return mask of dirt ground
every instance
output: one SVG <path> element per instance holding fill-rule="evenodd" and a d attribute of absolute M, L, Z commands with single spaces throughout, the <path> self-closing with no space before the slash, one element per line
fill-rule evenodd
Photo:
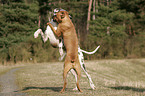
<path fill-rule="evenodd" d="M 15 68 L 13 69 L 12 69 L 6 73 L 1 76 L 0 77 L 0 81 L 1 89 L 0 96 L 23 96 L 26 94 L 22 93 L 17 93 L 18 87 L 15 81 L 16 81 L 16 77 L 14 73 L 21 68 Z"/>

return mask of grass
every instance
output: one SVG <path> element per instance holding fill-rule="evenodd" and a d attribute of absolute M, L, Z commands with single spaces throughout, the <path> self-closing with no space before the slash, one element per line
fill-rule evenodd
<path fill-rule="evenodd" d="M 83 71 L 82 72 L 82 76 L 80 82 L 80 86 L 83 91 L 83 93 L 81 93 L 77 91 L 74 91 L 71 89 L 75 88 L 75 80 L 74 76 L 70 73 L 68 74 L 67 79 L 68 83 L 67 85 L 66 92 L 62 94 L 58 92 L 62 89 L 63 83 L 62 73 L 63 71 L 63 62 L 50 62 L 46 63 L 28 64 L 26 65 L 16 73 L 17 77 L 17 83 L 20 88 L 19 92 L 23 92 L 28 94 L 28 96 L 79 96 L 129 96 L 144 96 L 145 94 L 145 59 L 123 59 L 121 60 L 103 60 L 85 61 L 86 68 L 89 74 L 91 75 L 92 79 L 96 86 L 96 90 L 92 90 L 89 85 L 88 80 L 85 75 Z"/>
<path fill-rule="evenodd" d="M 7 66 L 1 66 L 0 64 L 0 75 L 4 74 L 5 73 L 11 69 L 13 67 Z"/>
<path fill-rule="evenodd" d="M 138 59 L 132 60 L 134 59 L 127 60 L 129 59 L 125 59 L 121 60 L 106 60 L 86 61 L 86 64 L 85 64 L 89 74 L 90 74 L 96 86 L 96 90 L 91 90 L 87 79 L 83 71 L 82 70 L 82 75 L 80 83 L 80 86 L 83 91 L 83 93 L 79 93 L 78 91 L 74 91 L 72 90 L 75 86 L 75 79 L 70 72 L 68 75 L 68 82 L 66 92 L 62 94 L 58 92 L 62 89 L 63 83 L 62 73 L 63 71 L 63 62 L 53 62 L 37 64 L 33 65 L 29 65 L 25 67 L 17 72 L 18 79 L 17 80 L 21 90 L 19 91 L 28 93 L 31 96 L 68 96 L 68 95 L 72 96 L 76 95 L 83 96 L 141 96 L 145 95 L 145 59 Z"/>

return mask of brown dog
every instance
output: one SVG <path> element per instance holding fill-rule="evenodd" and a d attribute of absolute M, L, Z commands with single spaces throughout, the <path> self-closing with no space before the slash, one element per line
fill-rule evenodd
<path fill-rule="evenodd" d="M 51 28 L 53 31 L 58 37 L 62 35 L 64 40 L 64 46 L 65 44 L 67 54 L 65 59 L 64 66 L 64 70 L 63 74 L 64 84 L 63 89 L 59 92 L 64 92 L 66 87 L 67 81 L 66 83 L 66 79 L 67 73 L 68 73 L 70 69 L 75 69 L 75 72 L 76 70 L 78 76 L 76 77 L 78 77 L 77 80 L 77 87 L 80 92 L 82 92 L 79 86 L 79 82 L 81 73 L 79 60 L 78 57 L 78 40 L 75 28 L 71 20 L 70 19 L 67 11 L 58 11 L 60 12 L 56 13 L 56 18 L 55 18 L 58 23 L 59 23 L 57 28 L 57 32 L 54 28 L 51 24 L 52 23 L 48 23 L 48 24 Z"/>

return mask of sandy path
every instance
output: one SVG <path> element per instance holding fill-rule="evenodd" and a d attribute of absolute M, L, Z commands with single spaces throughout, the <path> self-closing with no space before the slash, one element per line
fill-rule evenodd
<path fill-rule="evenodd" d="M 25 94 L 23 93 L 18 93 L 17 90 L 18 92 L 18 87 L 15 82 L 16 78 L 15 79 L 16 75 L 15 77 L 15 72 L 20 69 L 22 68 L 14 68 L 16 69 L 11 69 L 10 71 L 6 73 L 1 76 L 0 77 L 0 86 L 1 84 L 0 96 L 25 96 Z"/>

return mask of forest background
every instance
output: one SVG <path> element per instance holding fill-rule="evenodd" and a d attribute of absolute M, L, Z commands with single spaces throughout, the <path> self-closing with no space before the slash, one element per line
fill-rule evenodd
<path fill-rule="evenodd" d="M 0 0 L 0 64 L 6 65 L 7 64 L 13 64 L 21 62 L 42 62 L 57 61 L 59 57 L 58 48 L 52 48 L 48 40 L 45 44 L 41 39 L 41 35 L 36 40 L 33 35 L 35 31 L 39 28 L 43 29 L 45 32 L 46 23 L 50 21 L 53 14 L 53 10 L 56 8 L 62 8 L 68 11 L 72 17 L 72 21 L 75 26 L 79 39 L 79 44 L 82 49 L 89 51 L 93 50 L 99 45 L 101 46 L 99 50 L 93 55 L 85 55 L 85 59 L 89 60 L 98 59 L 107 59 L 130 58 L 144 58 L 145 56 L 145 1 L 143 0 Z"/>

